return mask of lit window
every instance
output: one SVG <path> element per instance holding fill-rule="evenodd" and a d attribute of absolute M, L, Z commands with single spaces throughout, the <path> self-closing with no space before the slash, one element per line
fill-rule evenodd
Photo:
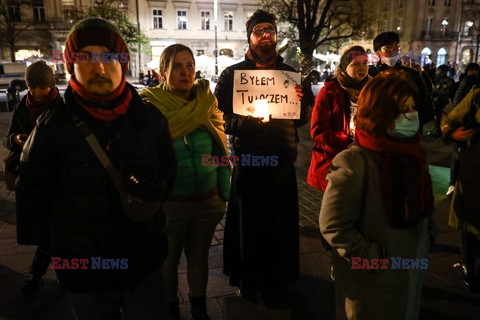
<path fill-rule="evenodd" d="M 210 30 L 210 12 L 208 11 L 201 11 L 201 29 L 204 30 Z"/>
<path fill-rule="evenodd" d="M 44 5 L 43 0 L 33 0 L 32 3 L 33 10 L 34 20 L 36 23 L 41 23 L 46 22 L 45 15 Z"/>
<path fill-rule="evenodd" d="M 233 29 L 233 13 L 231 12 L 225 12 L 224 15 L 224 30 L 228 31 L 232 31 Z"/>
<path fill-rule="evenodd" d="M 473 22 L 471 21 L 466 21 L 465 24 L 463 34 L 465 36 L 471 36 L 471 27 L 473 26 Z"/>
<path fill-rule="evenodd" d="M 426 20 L 426 32 L 429 33 L 432 31 L 433 23 L 433 17 L 427 17 Z"/>
<path fill-rule="evenodd" d="M 387 30 L 387 22 L 388 21 L 384 20 L 382 22 L 381 28 L 381 32 L 386 32 Z"/>
<path fill-rule="evenodd" d="M 178 10 L 177 13 L 177 25 L 178 29 L 185 30 L 187 29 L 187 12 L 184 10 Z"/>
<path fill-rule="evenodd" d="M 152 13 L 153 23 L 153 28 L 156 29 L 162 29 L 163 27 L 163 21 L 162 10 L 158 9 L 153 9 Z"/>

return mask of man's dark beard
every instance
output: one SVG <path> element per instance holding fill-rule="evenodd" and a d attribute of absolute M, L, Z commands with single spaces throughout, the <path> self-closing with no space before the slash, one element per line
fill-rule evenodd
<path fill-rule="evenodd" d="M 256 45 L 252 43 L 250 46 L 251 50 L 261 59 L 266 59 L 276 55 L 276 42 L 272 41 L 269 42 L 271 43 L 260 43 L 256 44 Z"/>

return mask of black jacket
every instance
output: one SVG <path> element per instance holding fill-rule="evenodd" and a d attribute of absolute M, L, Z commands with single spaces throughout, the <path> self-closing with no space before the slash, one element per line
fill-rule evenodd
<path fill-rule="evenodd" d="M 464 98 L 474 85 L 480 84 L 480 77 L 477 75 L 469 75 L 471 76 L 466 76 L 460 81 L 457 89 L 455 93 L 453 101 L 453 105 L 454 107 L 458 105 L 463 98 Z"/>
<path fill-rule="evenodd" d="M 166 119 L 154 106 L 142 102 L 134 88 L 128 85 L 133 97 L 126 113 L 113 121 L 103 122 L 90 117 L 74 100 L 71 86 L 65 93 L 66 108 L 57 109 L 48 113 L 35 129 L 24 147 L 21 159 L 18 188 L 28 194 L 36 209 L 36 214 L 50 223 L 51 256 L 66 259 L 71 263 L 75 259 L 89 259 L 90 269 L 57 269 L 57 278 L 64 289 L 76 292 L 86 292 L 134 288 L 143 277 L 161 265 L 167 253 L 167 244 L 164 213 L 160 211 L 149 223 L 134 222 L 127 217 L 121 207 L 117 190 L 98 159 L 73 123 L 70 112 L 86 120 L 115 167 L 121 171 L 143 176 L 156 183 L 163 180 L 168 184 L 168 193 L 173 184 L 176 171 L 176 158 Z M 128 259 L 127 269 L 91 269 L 92 257 L 104 259 Z"/>
<path fill-rule="evenodd" d="M 36 215 L 32 215 L 34 207 L 31 202 L 21 191 L 17 190 L 16 193 L 16 218 L 17 240 L 18 244 L 31 245 L 39 245 L 40 235 L 39 222 Z M 32 125 L 29 118 L 29 110 L 26 106 L 26 100 L 27 96 L 24 96 L 20 102 L 14 108 L 9 129 L 3 143 L 7 149 L 20 155 L 22 151 L 22 147 L 13 141 L 14 136 L 18 134 L 25 134 L 30 135 L 33 129 Z M 62 97 L 58 95 L 51 108 L 64 108 L 64 102 Z M 38 118 L 37 122 L 41 122 L 44 115 L 43 115 Z M 46 246 L 42 245 L 42 250 L 47 250 Z"/>
<path fill-rule="evenodd" d="M 384 71 L 392 69 L 399 71 L 404 71 L 414 83 L 418 90 L 418 101 L 415 101 L 416 109 L 418 111 L 419 115 L 420 124 L 422 125 L 427 122 L 433 120 L 433 107 L 431 98 L 429 94 L 430 90 L 427 89 L 425 83 L 420 75 L 417 71 L 412 68 L 406 67 L 402 65 L 398 61 L 393 67 L 389 67 L 387 64 L 383 64 L 380 60 L 376 65 L 370 67 L 368 71 L 369 75 L 373 77 Z"/>
<path fill-rule="evenodd" d="M 219 77 L 215 90 L 215 94 L 218 100 L 219 109 L 224 112 L 225 124 L 225 133 L 234 136 L 233 145 L 236 154 L 247 154 L 268 156 L 269 155 L 278 155 L 280 164 L 286 163 L 290 164 L 294 162 L 297 156 L 296 143 L 296 127 L 304 125 L 309 121 L 311 114 L 310 109 L 313 105 L 314 101 L 314 97 L 310 87 L 304 86 L 303 90 L 304 94 L 301 103 L 301 112 L 300 119 L 296 120 L 273 119 L 266 123 L 262 123 L 251 117 L 238 115 L 233 113 L 233 79 L 235 70 L 253 70 L 257 69 L 254 62 L 249 59 L 245 55 L 245 60 L 239 63 L 226 68 Z M 283 58 L 278 56 L 275 69 L 295 72 L 295 69 L 283 63 Z"/>
<path fill-rule="evenodd" d="M 19 103 L 15 107 L 13 111 L 11 120 L 9 128 L 6 136 L 3 142 L 6 149 L 13 152 L 20 154 L 23 148 L 17 144 L 13 141 L 13 137 L 18 134 L 25 134 L 29 135 L 33 129 L 29 119 L 29 111 L 26 105 L 26 101 L 27 95 L 25 95 Z M 56 99 L 53 103 L 52 108 L 60 107 L 64 106 L 63 98 L 59 94 Z"/>

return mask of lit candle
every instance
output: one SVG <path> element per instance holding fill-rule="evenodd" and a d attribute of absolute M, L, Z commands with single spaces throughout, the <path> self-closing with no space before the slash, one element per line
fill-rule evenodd
<path fill-rule="evenodd" d="M 269 120 L 269 115 L 270 117 L 268 102 L 266 99 L 261 99 L 263 100 L 256 100 L 254 101 L 254 105 L 255 109 L 254 114 L 255 117 L 263 117 L 263 122 L 268 122 Z"/>

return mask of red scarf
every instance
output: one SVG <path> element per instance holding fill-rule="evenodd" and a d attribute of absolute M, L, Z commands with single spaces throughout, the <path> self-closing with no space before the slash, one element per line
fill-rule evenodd
<path fill-rule="evenodd" d="M 357 127 L 355 138 L 356 142 L 361 146 L 379 153 L 383 160 L 381 170 L 381 180 L 386 213 L 393 228 L 407 228 L 416 225 L 421 217 L 430 216 L 433 212 L 433 195 L 431 179 L 430 175 L 426 167 L 426 151 L 421 145 L 420 134 L 408 139 L 402 141 L 393 139 L 385 135 L 379 136 L 374 136 Z"/>
<path fill-rule="evenodd" d="M 59 93 L 58 88 L 55 87 L 50 90 L 47 96 L 44 100 L 40 101 L 35 100 L 29 90 L 26 98 L 26 106 L 28 109 L 29 121 L 33 129 L 39 116 L 44 112 L 52 107 L 53 103 L 57 97 Z"/>
<path fill-rule="evenodd" d="M 246 54 L 247 58 L 248 58 L 255 63 L 257 69 L 275 69 L 277 57 L 278 54 L 275 50 L 275 54 L 270 57 L 265 61 L 261 61 L 257 54 L 254 52 L 249 48 Z"/>
<path fill-rule="evenodd" d="M 126 86 L 126 80 L 124 76 L 119 86 L 114 91 L 107 95 L 101 96 L 95 95 L 86 90 L 73 76 L 70 81 L 70 84 L 74 92 L 74 99 L 88 114 L 97 119 L 103 121 L 112 121 L 121 115 L 125 114 L 130 104 L 132 97 L 132 93 L 128 86 Z"/>

